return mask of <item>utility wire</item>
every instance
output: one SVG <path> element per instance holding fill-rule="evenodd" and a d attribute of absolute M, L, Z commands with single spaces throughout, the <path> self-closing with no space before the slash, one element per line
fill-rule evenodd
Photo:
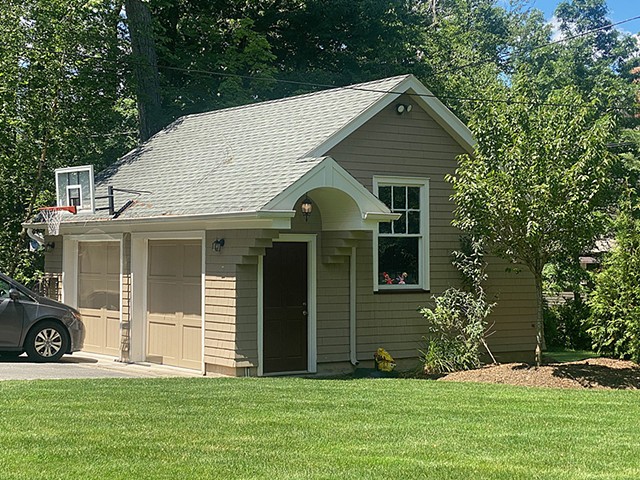
<path fill-rule="evenodd" d="M 354 86 L 345 86 L 339 87 L 335 85 L 321 83 L 290 80 L 269 77 L 265 77 L 237 74 L 200 69 L 187 68 L 165 65 L 157 65 L 157 69 L 175 71 L 191 75 L 213 76 L 223 78 L 235 78 L 256 81 L 263 81 L 325 89 L 341 88 L 356 91 L 379 93 L 406 94 L 412 96 L 428 98 L 435 98 L 480 103 L 523 104 L 535 106 L 565 107 L 593 106 L 589 101 L 581 104 L 575 104 L 547 102 L 534 102 L 482 97 L 468 97 L 400 92 Z M 578 38 L 636 20 L 640 19 L 640 15 L 611 24 L 603 26 L 566 37 L 541 45 L 533 47 L 529 51 L 537 50 Z M 473 66 L 477 66 L 494 61 L 493 58 L 466 64 L 453 68 L 457 71 Z M 79 54 L 83 58 L 100 60 L 115 63 L 119 63 L 117 59 L 109 59 L 97 56 Z M 429 77 L 449 72 L 445 68 L 431 73 Z M 146 63 L 129 59 L 128 63 L 136 65 L 147 65 Z"/>
<path fill-rule="evenodd" d="M 598 32 L 604 30 L 610 29 L 616 26 L 631 22 L 632 21 L 640 19 L 640 15 L 639 15 L 608 25 L 606 25 L 582 32 L 543 44 L 535 46 L 529 49 L 529 52 L 549 47 L 550 46 L 562 43 Z M 476 66 L 480 66 L 484 64 L 494 62 L 493 58 L 489 59 L 479 60 L 455 67 L 451 64 L 447 65 L 446 67 L 431 73 L 429 76 L 435 76 Z"/>

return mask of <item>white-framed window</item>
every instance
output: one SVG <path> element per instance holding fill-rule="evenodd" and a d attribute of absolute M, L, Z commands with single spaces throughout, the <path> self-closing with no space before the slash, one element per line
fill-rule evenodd
<path fill-rule="evenodd" d="M 429 178 L 377 176 L 374 179 L 374 193 L 392 212 L 401 214 L 399 219 L 391 222 L 379 224 L 378 231 L 374 238 L 374 290 L 429 289 Z"/>

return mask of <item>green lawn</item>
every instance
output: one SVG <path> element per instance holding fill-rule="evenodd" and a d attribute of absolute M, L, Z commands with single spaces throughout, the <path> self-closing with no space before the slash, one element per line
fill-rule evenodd
<path fill-rule="evenodd" d="M 131 379 L 0 382 L 0 477 L 4 479 L 207 479 L 260 478 L 279 479 L 312 478 L 363 479 L 597 479 L 640 478 L 640 393 L 636 391 L 590 391 L 518 388 L 505 386 L 395 379 L 375 380 L 233 379 Z"/>
<path fill-rule="evenodd" d="M 591 358 L 598 358 L 600 355 L 592 351 L 584 350 L 577 350 L 563 349 L 551 350 L 552 349 L 543 352 L 544 361 L 553 362 L 558 362 L 558 363 L 579 361 Z"/>

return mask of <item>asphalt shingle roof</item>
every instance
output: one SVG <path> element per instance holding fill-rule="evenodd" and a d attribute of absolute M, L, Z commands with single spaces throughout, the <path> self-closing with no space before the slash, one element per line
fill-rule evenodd
<path fill-rule="evenodd" d="M 257 211 L 320 162 L 323 158 L 309 158 L 305 155 L 344 127 L 408 77 L 400 76 L 351 86 L 326 90 L 309 94 L 182 117 L 102 172 L 96 176 L 96 196 L 105 195 L 107 184 L 117 188 L 151 192 L 139 196 L 133 206 L 125 211 L 120 218 L 138 218 L 168 216 L 218 214 Z M 106 218 L 106 211 L 77 215 L 87 220 Z M 119 208 L 131 195 L 117 192 L 115 206 Z M 105 200 L 98 200 L 96 206 L 105 206 Z"/>

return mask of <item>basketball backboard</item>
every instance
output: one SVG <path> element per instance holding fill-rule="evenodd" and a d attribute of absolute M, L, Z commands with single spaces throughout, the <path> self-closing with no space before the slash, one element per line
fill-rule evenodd
<path fill-rule="evenodd" d="M 94 212 L 95 208 L 94 199 L 94 177 L 92 164 L 83 166 L 62 168 L 55 170 L 57 203 L 57 206 L 62 207 L 71 206 L 75 206 L 78 211 L 85 211 Z"/>

